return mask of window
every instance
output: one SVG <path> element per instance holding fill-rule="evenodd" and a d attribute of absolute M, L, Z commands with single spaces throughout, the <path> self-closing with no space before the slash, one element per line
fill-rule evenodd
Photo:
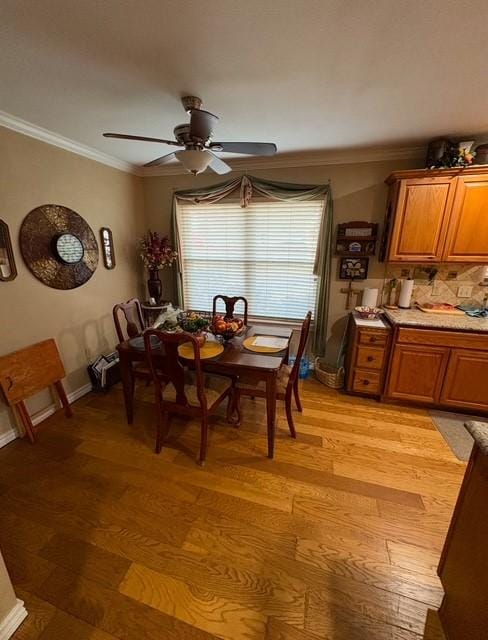
<path fill-rule="evenodd" d="M 304 202 L 256 201 L 241 209 L 239 202 L 228 202 L 212 204 L 178 204 L 177 211 L 183 276 L 182 283 L 185 308 L 211 311 L 213 295 L 243 295 L 248 299 L 250 316 L 290 319 L 303 319 L 307 312 L 315 308 L 316 282 L 313 269 L 323 204 L 323 199 Z"/>

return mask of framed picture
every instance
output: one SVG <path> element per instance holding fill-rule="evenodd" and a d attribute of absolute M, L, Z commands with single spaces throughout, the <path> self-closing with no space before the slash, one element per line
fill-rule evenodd
<path fill-rule="evenodd" d="M 368 273 L 369 259 L 365 257 L 344 257 L 340 259 L 340 269 L 339 278 L 343 280 L 363 280 L 367 278 Z"/>

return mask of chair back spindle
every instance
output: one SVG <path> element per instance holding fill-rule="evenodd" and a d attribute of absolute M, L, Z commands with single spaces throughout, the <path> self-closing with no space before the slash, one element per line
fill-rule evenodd
<path fill-rule="evenodd" d="M 212 313 L 215 317 L 217 309 L 217 302 L 219 299 L 223 301 L 226 309 L 225 314 L 225 318 L 234 318 L 234 309 L 237 302 L 242 301 L 244 308 L 244 314 L 243 320 L 245 325 L 249 324 L 248 323 L 248 302 L 246 298 L 242 296 L 229 297 L 229 296 L 219 294 L 214 296 L 213 301 Z"/>
<path fill-rule="evenodd" d="M 140 302 L 137 298 L 133 298 L 124 303 L 120 303 L 114 306 L 113 311 L 113 317 L 118 339 L 120 343 L 138 336 L 143 332 L 145 325 Z M 125 319 L 126 324 L 125 331 L 122 329 L 121 320 L 121 313 Z"/>
<path fill-rule="evenodd" d="M 198 342 L 191 334 L 183 332 L 179 333 L 170 333 L 154 329 L 149 329 L 144 334 L 145 349 L 154 383 L 160 392 L 164 394 L 164 389 L 168 384 L 172 384 L 176 393 L 176 403 L 187 407 L 189 403 L 185 391 L 186 378 L 188 369 L 182 363 L 178 353 L 178 345 L 190 342 L 193 348 L 195 384 L 197 391 L 197 395 L 201 408 L 206 408 L 206 397 L 204 389 L 204 381 L 200 356 L 200 347 Z"/>

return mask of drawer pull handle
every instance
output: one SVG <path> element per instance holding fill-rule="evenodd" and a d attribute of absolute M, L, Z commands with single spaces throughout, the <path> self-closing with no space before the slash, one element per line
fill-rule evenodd
<path fill-rule="evenodd" d="M 374 357 L 370 355 L 370 356 L 367 357 L 367 361 L 370 362 L 372 362 L 374 359 Z"/>
<path fill-rule="evenodd" d="M 370 337 L 370 342 L 376 342 L 377 340 L 378 339 L 374 336 L 372 337 Z"/>
<path fill-rule="evenodd" d="M 369 385 L 370 381 L 369 383 L 369 380 L 363 380 L 363 384 L 366 386 Z"/>

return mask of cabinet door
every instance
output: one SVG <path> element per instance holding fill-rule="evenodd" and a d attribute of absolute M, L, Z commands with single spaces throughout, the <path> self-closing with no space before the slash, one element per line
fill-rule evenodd
<path fill-rule="evenodd" d="M 449 406 L 482 410 L 488 410 L 488 352 L 464 349 L 453 349 L 448 363 L 447 372 L 441 394 L 441 403 Z"/>
<path fill-rule="evenodd" d="M 455 182 L 450 178 L 431 178 L 416 180 L 401 180 L 396 203 L 391 241 L 388 257 L 388 261 L 441 261 L 446 237 L 448 220 L 452 203 Z"/>
<path fill-rule="evenodd" d="M 396 344 L 394 350 L 386 393 L 387 397 L 409 400 L 426 403 L 438 403 L 449 354 L 449 349 L 445 347 L 437 347 L 422 345 L 410 345 Z"/>
<path fill-rule="evenodd" d="M 459 177 L 457 183 L 444 256 L 444 261 L 459 262 L 471 262 L 476 263 L 488 261 L 488 173 L 487 175 Z"/>

